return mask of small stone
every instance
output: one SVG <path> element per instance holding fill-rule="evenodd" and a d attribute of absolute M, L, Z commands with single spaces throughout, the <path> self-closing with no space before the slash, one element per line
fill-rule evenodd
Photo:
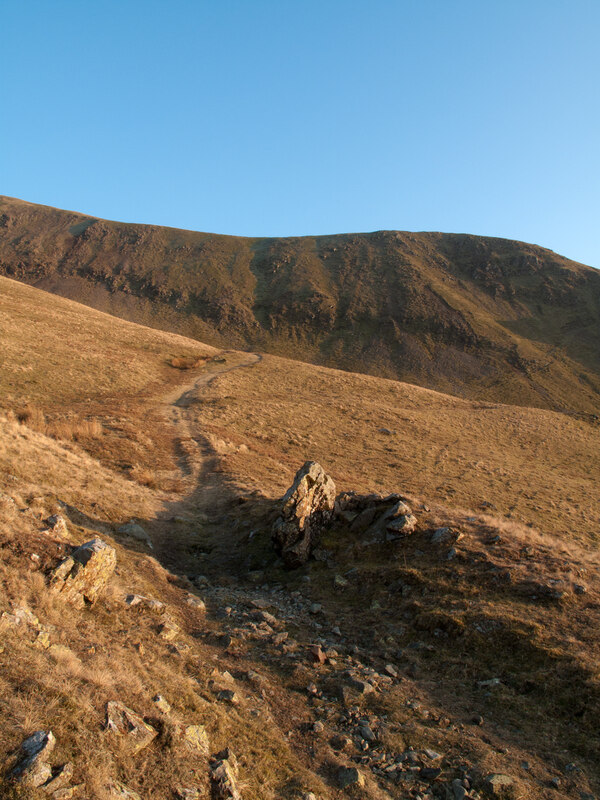
<path fill-rule="evenodd" d="M 334 579 L 334 588 L 339 589 L 343 589 L 347 587 L 349 583 L 347 579 L 342 576 L 337 574 Z"/>
<path fill-rule="evenodd" d="M 39 730 L 23 741 L 20 748 L 18 764 L 11 771 L 9 777 L 14 780 L 26 786 L 39 787 L 51 778 L 52 770 L 47 760 L 54 749 L 56 741 L 52 731 Z"/>
<path fill-rule="evenodd" d="M 123 784 L 119 782 L 113 782 L 109 788 L 109 794 L 110 800 L 141 800 L 140 795 Z"/>
<path fill-rule="evenodd" d="M 241 800 L 241 796 L 238 789 L 236 780 L 238 767 L 236 758 L 230 749 L 226 749 L 213 756 L 210 765 L 210 773 L 212 792 L 215 800 Z"/>
<path fill-rule="evenodd" d="M 47 631 L 41 630 L 38 634 L 35 640 L 35 645 L 41 649 L 48 649 L 50 646 L 50 636 Z"/>
<path fill-rule="evenodd" d="M 51 578 L 51 589 L 78 608 L 83 608 L 86 602 L 93 605 L 114 572 L 116 565 L 116 550 L 98 537 L 76 548 L 53 572 Z"/>
<path fill-rule="evenodd" d="M 394 665 L 390 664 L 387 664 L 384 669 L 386 673 L 390 676 L 394 678 L 398 678 L 399 677 L 399 673 L 397 669 Z"/>
<path fill-rule="evenodd" d="M 163 696 L 158 694 L 153 697 L 153 701 L 161 712 L 165 714 L 169 714 L 171 710 L 171 706 Z"/>
<path fill-rule="evenodd" d="M 559 777 L 554 777 L 556 778 L 551 779 L 550 784 L 551 788 L 558 789 L 560 788 L 561 783 Z"/>
<path fill-rule="evenodd" d="M 514 779 L 507 775 L 499 773 L 494 773 L 487 776 L 484 781 L 484 785 L 487 791 L 494 796 L 498 795 L 499 796 L 508 789 L 510 789 L 514 784 Z"/>
<path fill-rule="evenodd" d="M 239 704 L 239 697 L 235 691 L 228 689 L 224 689 L 217 692 L 216 696 L 217 700 L 228 703 L 234 705 Z"/>
<path fill-rule="evenodd" d="M 452 530 L 448 527 L 443 527 L 437 529 L 433 534 L 431 538 L 431 544 L 443 544 L 452 541 Z"/>
<path fill-rule="evenodd" d="M 396 533 L 400 533 L 404 535 L 412 534 L 416 529 L 418 522 L 415 516 L 411 514 L 398 517 L 386 524 L 386 528 L 389 532 Z"/>
<path fill-rule="evenodd" d="M 471 718 L 471 722 L 476 725 L 482 725 L 484 721 L 483 717 L 482 716 L 478 714 L 474 714 Z"/>
<path fill-rule="evenodd" d="M 162 624 L 161 624 L 158 630 L 159 636 L 163 639 L 167 641 L 172 641 L 179 635 L 180 631 L 179 627 L 175 623 L 171 621 L 166 621 Z"/>
<path fill-rule="evenodd" d="M 183 787 L 177 787 L 175 791 L 178 799 L 181 800 L 201 800 L 201 795 L 199 790 L 195 788 Z"/>
<path fill-rule="evenodd" d="M 369 683 L 353 676 L 348 676 L 348 683 L 353 689 L 361 694 L 369 694 L 375 691 L 373 686 Z"/>
<path fill-rule="evenodd" d="M 150 537 L 146 531 L 138 524 L 134 520 L 130 520 L 130 522 L 123 525 L 118 528 L 118 533 L 128 536 L 142 542 L 152 549 L 152 542 Z"/>
<path fill-rule="evenodd" d="M 325 654 L 320 645 L 314 645 L 309 648 L 309 653 L 311 654 L 312 658 L 316 663 L 320 664 L 324 664 L 327 658 Z"/>
<path fill-rule="evenodd" d="M 318 720 L 313 724 L 312 728 L 314 733 L 320 734 L 324 732 L 325 728 L 324 723 Z"/>
<path fill-rule="evenodd" d="M 194 608 L 198 611 L 202 613 L 206 613 L 206 605 L 204 601 L 200 598 L 194 595 L 188 595 L 186 599 L 186 604 Z"/>
<path fill-rule="evenodd" d="M 60 537 L 68 537 L 69 533 L 67 523 L 64 517 L 60 514 L 56 514 L 49 517 L 47 521 L 51 528 L 52 532 L 56 535 Z"/>
<path fill-rule="evenodd" d="M 347 788 L 351 786 L 357 786 L 361 787 L 364 786 L 365 781 L 363 776 L 356 767 L 352 767 L 340 766 L 337 775 L 340 788 Z"/>
<path fill-rule="evenodd" d="M 166 610 L 166 605 L 160 601 L 137 594 L 128 594 L 125 599 L 125 604 L 131 608 L 137 608 L 146 610 L 160 614 Z"/>
<path fill-rule="evenodd" d="M 477 685 L 481 688 L 489 688 L 496 687 L 501 685 L 501 680 L 498 678 L 493 678 L 487 680 L 479 681 Z"/>
<path fill-rule="evenodd" d="M 359 727 L 358 732 L 362 739 L 369 742 L 373 742 L 376 741 L 376 737 L 369 725 L 363 725 Z"/>
<path fill-rule="evenodd" d="M 314 602 L 310 605 L 309 609 L 309 613 L 315 615 L 321 612 L 322 610 L 322 605 L 319 603 Z"/>
<path fill-rule="evenodd" d="M 142 717 L 118 701 L 108 701 L 106 709 L 106 729 L 123 738 L 133 753 L 138 753 L 148 745 L 159 734 L 156 730 L 145 722 Z"/>
<path fill-rule="evenodd" d="M 51 779 L 45 783 L 43 787 L 44 791 L 50 794 L 62 789 L 69 783 L 73 775 L 74 770 L 74 766 L 70 761 L 57 770 L 53 775 Z"/>
<path fill-rule="evenodd" d="M 209 752 L 209 742 L 208 735 L 204 727 L 200 725 L 190 725 L 185 728 L 184 733 L 184 739 L 189 748 L 207 755 Z"/>

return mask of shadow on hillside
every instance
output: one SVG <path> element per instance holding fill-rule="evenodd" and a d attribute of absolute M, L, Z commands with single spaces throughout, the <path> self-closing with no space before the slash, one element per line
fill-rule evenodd
<path fill-rule="evenodd" d="M 196 436 L 195 440 L 201 451 L 202 463 L 192 491 L 179 499 L 165 503 L 162 511 L 155 517 L 146 519 L 140 517 L 132 518 L 149 536 L 153 545 L 151 550 L 143 541 L 119 532 L 119 527 L 133 520 L 125 518 L 115 525 L 86 514 L 72 506 L 65 505 L 66 514 L 76 524 L 113 538 L 122 546 L 153 556 L 168 570 L 176 575 L 191 578 L 202 575 L 227 583 L 244 578 L 248 573 L 273 566 L 278 560 L 271 546 L 271 528 L 280 508 L 280 498 L 271 499 L 258 490 L 249 491 L 236 484 L 220 466 L 220 457 L 206 437 Z M 185 453 L 177 451 L 177 458 L 184 470 Z"/>

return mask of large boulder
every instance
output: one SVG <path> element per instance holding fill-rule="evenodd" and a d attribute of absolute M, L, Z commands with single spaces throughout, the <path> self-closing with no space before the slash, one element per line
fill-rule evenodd
<path fill-rule="evenodd" d="M 85 603 L 93 604 L 115 570 L 116 562 L 116 550 L 98 537 L 76 548 L 52 573 L 51 582 L 52 590 L 79 608 L 84 607 Z"/>
<path fill-rule="evenodd" d="M 283 497 L 281 513 L 273 526 L 272 537 L 275 548 L 289 568 L 299 567 L 308 560 L 318 540 L 323 529 L 329 525 L 332 519 L 335 505 L 336 490 L 334 482 L 317 462 L 307 461 L 295 475 L 294 482 Z"/>

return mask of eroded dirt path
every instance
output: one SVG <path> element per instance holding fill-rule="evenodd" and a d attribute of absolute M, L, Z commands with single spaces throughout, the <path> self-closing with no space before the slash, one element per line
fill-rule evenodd
<path fill-rule="evenodd" d="M 203 446 L 206 438 L 194 423 L 194 414 L 190 412 L 191 407 L 201 402 L 203 390 L 215 379 L 234 370 L 253 366 L 262 360 L 262 355 L 254 353 L 248 354 L 232 351 L 224 353 L 221 357 L 223 361 L 216 360 L 208 363 L 205 368 L 206 371 L 184 386 L 179 386 L 173 391 L 163 397 L 161 402 L 165 405 L 165 415 L 170 424 L 175 428 L 180 454 L 180 466 L 183 476 L 189 480 L 196 480 L 202 471 L 203 459 Z"/>
<path fill-rule="evenodd" d="M 174 430 L 180 471 L 186 485 L 185 493 L 171 502 L 167 502 L 163 511 L 157 515 L 153 538 L 155 554 L 163 564 L 174 571 L 186 573 L 199 567 L 204 549 L 211 538 L 210 523 L 219 521 L 215 518 L 215 510 L 227 505 L 231 498 L 225 497 L 221 481 L 216 477 L 214 469 L 219 455 L 210 436 L 202 427 L 195 411 L 201 403 L 204 390 L 212 381 L 234 370 L 253 367 L 262 360 L 261 354 L 226 351 L 220 357 L 224 361 L 216 360 L 207 363 L 202 372 L 187 384 L 181 385 L 160 399 L 167 420 Z"/>

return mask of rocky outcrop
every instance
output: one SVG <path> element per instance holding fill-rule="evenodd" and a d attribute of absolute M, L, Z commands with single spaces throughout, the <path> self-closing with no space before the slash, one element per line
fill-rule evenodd
<path fill-rule="evenodd" d="M 377 494 L 360 494 L 353 492 L 346 492 L 337 496 L 335 504 L 335 516 L 338 521 L 348 526 L 351 533 L 359 534 L 368 531 L 384 540 L 391 540 L 403 538 L 413 533 L 417 527 L 417 519 L 403 496 L 398 494 L 381 495 Z"/>
<path fill-rule="evenodd" d="M 86 603 L 93 604 L 114 572 L 116 564 L 116 550 L 98 537 L 88 542 L 76 548 L 53 572 L 51 576 L 51 586 L 53 591 L 77 607 L 82 608 Z"/>
<path fill-rule="evenodd" d="M 158 732 L 144 721 L 142 717 L 118 701 L 108 701 L 107 706 L 106 729 L 120 737 L 126 744 L 131 753 L 137 753 L 146 747 L 157 736 Z"/>
<path fill-rule="evenodd" d="M 399 494 L 361 494 L 354 492 L 344 492 L 335 497 L 335 483 L 317 462 L 306 462 L 296 474 L 292 485 L 283 497 L 281 513 L 273 525 L 272 536 L 275 549 L 288 567 L 293 568 L 303 565 L 312 555 L 318 560 L 323 560 L 316 546 L 323 531 L 331 526 L 342 527 L 351 534 L 369 533 L 370 538 L 368 544 L 402 539 L 416 531 L 418 522 L 405 498 Z M 335 588 L 342 588 L 344 578 L 340 578 Z"/>
<path fill-rule="evenodd" d="M 317 542 L 324 527 L 328 526 L 333 516 L 336 489 L 333 481 L 318 463 L 308 460 L 296 474 L 292 485 L 283 497 L 281 513 L 273 526 L 272 538 L 276 550 L 288 567 L 293 568 L 300 566 L 308 560 Z"/>

